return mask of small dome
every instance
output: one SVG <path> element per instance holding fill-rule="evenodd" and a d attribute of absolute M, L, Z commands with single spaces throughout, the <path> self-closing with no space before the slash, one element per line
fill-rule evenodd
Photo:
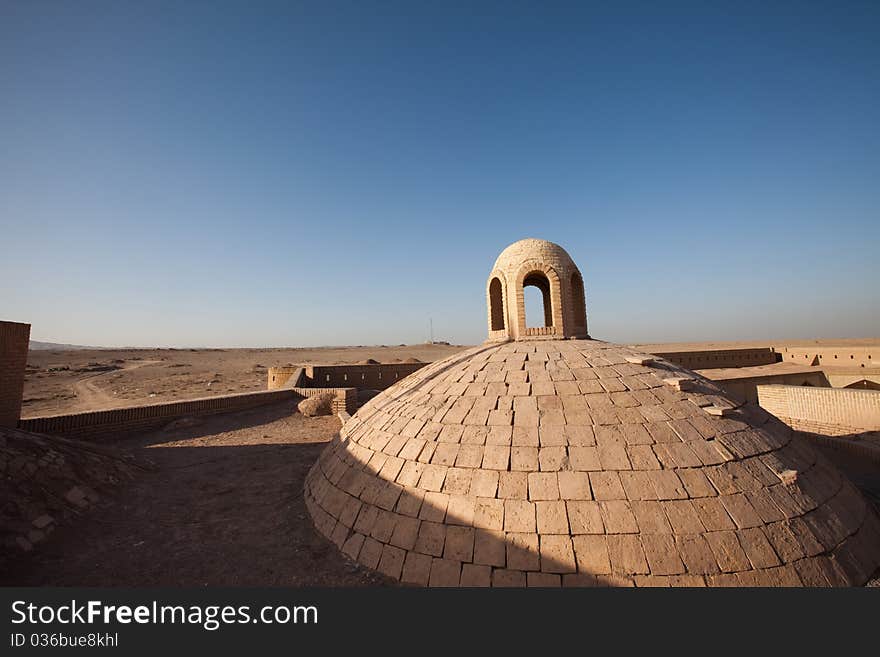
<path fill-rule="evenodd" d="M 513 274 L 526 262 L 535 260 L 543 262 L 555 268 L 562 269 L 577 268 L 569 254 L 559 245 L 549 241 L 535 238 L 526 238 L 513 243 L 504 249 L 496 260 L 493 269 L 504 271 Z"/>
<path fill-rule="evenodd" d="M 502 341 L 524 339 L 588 338 L 584 287 L 582 275 L 570 256 L 561 246 L 545 240 L 527 238 L 516 242 L 505 248 L 496 260 L 487 282 L 488 336 L 490 341 Z M 543 304 L 543 320 L 540 326 L 527 326 L 525 295 L 525 287 L 535 287 L 541 292 Z"/>

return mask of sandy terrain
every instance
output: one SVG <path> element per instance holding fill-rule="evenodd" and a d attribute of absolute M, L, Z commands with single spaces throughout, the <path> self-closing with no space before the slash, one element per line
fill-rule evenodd
<path fill-rule="evenodd" d="M 104 409 L 122 406 L 262 390 L 266 389 L 267 368 L 272 366 L 313 363 L 353 363 L 370 358 L 383 363 L 391 363 L 413 358 L 428 362 L 456 353 L 465 346 L 424 345 L 295 349 L 156 349 L 88 350 L 32 350 L 28 356 L 22 414 L 25 418 L 46 415 Z"/>
<path fill-rule="evenodd" d="M 184 428 L 169 428 L 118 440 L 112 446 L 156 466 L 121 489 L 114 499 L 104 498 L 100 506 L 85 512 L 75 524 L 60 527 L 31 553 L 18 556 L 1 580 L 3 585 L 168 586 L 353 586 L 387 584 L 384 577 L 346 560 L 334 545 L 316 533 L 305 506 L 303 492 L 304 478 L 328 440 L 338 431 L 340 421 L 334 416 L 307 418 L 294 412 L 291 403 L 281 403 L 244 412 L 213 416 Z"/>
<path fill-rule="evenodd" d="M 336 546 L 318 534 L 304 505 L 303 480 L 328 440 L 340 427 L 337 417 L 304 418 L 286 402 L 252 410 L 215 416 L 183 428 L 168 428 L 121 439 L 112 446 L 152 466 L 72 523 L 58 528 L 31 553 L 18 553 L 0 580 L 1 585 L 52 586 L 368 586 L 397 584 L 344 558 Z M 876 465 L 839 450 L 821 448 L 875 503 L 880 497 L 880 473 Z"/>
<path fill-rule="evenodd" d="M 29 354 L 22 413 L 24 417 L 85 411 L 148 403 L 262 390 L 266 389 L 266 371 L 269 366 L 315 363 L 333 364 L 354 363 L 371 358 L 381 363 L 391 363 L 413 358 L 428 362 L 440 359 L 467 348 L 462 346 L 432 345 L 368 346 L 313 348 L 243 349 L 128 349 L 32 350 Z M 880 344 L 880 338 L 772 341 L 645 344 L 637 346 L 648 352 L 771 346 L 799 346 L 808 344 L 861 346 Z"/>

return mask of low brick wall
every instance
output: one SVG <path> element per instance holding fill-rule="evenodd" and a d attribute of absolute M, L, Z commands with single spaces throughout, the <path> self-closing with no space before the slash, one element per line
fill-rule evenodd
<path fill-rule="evenodd" d="M 357 410 L 357 388 L 318 388 L 296 387 L 290 389 L 302 397 L 311 397 L 323 394 L 329 392 L 334 394 L 335 396 L 331 404 L 332 414 L 338 414 L 341 412 L 346 412 L 352 414 Z"/>
<path fill-rule="evenodd" d="M 779 361 L 779 356 L 773 348 L 750 348 L 720 349 L 700 351 L 656 351 L 652 353 L 673 363 L 691 370 L 700 369 L 747 367 L 772 364 Z"/>
<path fill-rule="evenodd" d="M 359 365 L 355 364 L 331 365 L 314 365 L 278 367 L 271 367 L 268 371 L 267 388 L 272 389 L 284 387 L 321 388 L 355 388 L 361 390 L 383 390 L 431 363 L 390 363 Z"/>
<path fill-rule="evenodd" d="M 287 400 L 294 402 L 305 396 L 292 389 L 284 389 L 195 399 L 175 402 L 126 407 L 106 410 L 61 415 L 45 416 L 20 420 L 18 424 L 19 429 L 32 432 L 93 440 L 111 437 L 115 434 L 149 429 L 162 426 L 175 419 L 187 416 L 201 416 L 253 408 L 268 404 Z"/>
<path fill-rule="evenodd" d="M 311 397 L 330 392 L 335 395 L 332 405 L 333 413 L 345 412 L 352 413 L 356 412 L 358 399 L 356 387 L 310 387 L 311 380 L 307 378 L 305 367 L 271 367 L 268 372 L 267 386 L 269 390 L 292 390 L 302 397 Z"/>
<path fill-rule="evenodd" d="M 289 389 L 295 387 L 306 387 L 303 381 L 305 374 L 304 368 L 296 366 L 270 367 L 267 373 L 267 389 L 272 390 L 285 388 Z"/>
<path fill-rule="evenodd" d="M 797 430 L 824 435 L 847 435 L 880 430 L 880 391 L 776 385 L 758 385 L 759 405 Z"/>
<path fill-rule="evenodd" d="M 712 376 L 712 370 L 702 370 L 701 374 L 717 383 L 729 395 L 739 401 L 758 403 L 758 397 L 757 388 L 762 385 L 772 385 L 801 386 L 805 384 L 816 387 L 828 387 L 828 382 L 824 373 L 819 369 L 808 372 L 796 372 L 776 374 L 764 374 L 753 377 L 737 377 L 725 378 Z"/>

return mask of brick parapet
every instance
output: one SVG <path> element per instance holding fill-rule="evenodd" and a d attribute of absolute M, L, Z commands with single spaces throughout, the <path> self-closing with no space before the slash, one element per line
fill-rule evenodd
<path fill-rule="evenodd" d="M 291 389 L 284 389 L 195 399 L 175 402 L 126 407 L 106 410 L 28 418 L 18 422 L 18 429 L 32 432 L 92 440 L 108 439 L 115 434 L 151 429 L 165 424 L 177 418 L 188 416 L 201 416 L 248 409 L 286 400 L 295 401 L 304 396 Z"/>
<path fill-rule="evenodd" d="M 880 392 L 867 390 L 776 385 L 758 385 L 759 405 L 797 430 L 828 435 L 845 435 L 880 430 Z"/>

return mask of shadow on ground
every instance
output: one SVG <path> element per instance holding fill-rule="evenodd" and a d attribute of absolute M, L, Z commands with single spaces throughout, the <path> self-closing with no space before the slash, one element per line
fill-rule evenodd
<path fill-rule="evenodd" d="M 104 500 L 72 525 L 60 527 L 32 553 L 19 556 L 3 579 L 7 585 L 54 586 L 356 586 L 387 583 L 384 578 L 346 560 L 333 545 L 316 532 L 304 505 L 303 488 L 305 476 L 340 423 L 335 417 L 306 418 L 293 411 L 289 402 L 238 413 L 207 418 L 192 426 L 168 429 L 120 439 L 113 446 L 151 460 L 157 467 L 128 485 L 115 500 Z"/>

